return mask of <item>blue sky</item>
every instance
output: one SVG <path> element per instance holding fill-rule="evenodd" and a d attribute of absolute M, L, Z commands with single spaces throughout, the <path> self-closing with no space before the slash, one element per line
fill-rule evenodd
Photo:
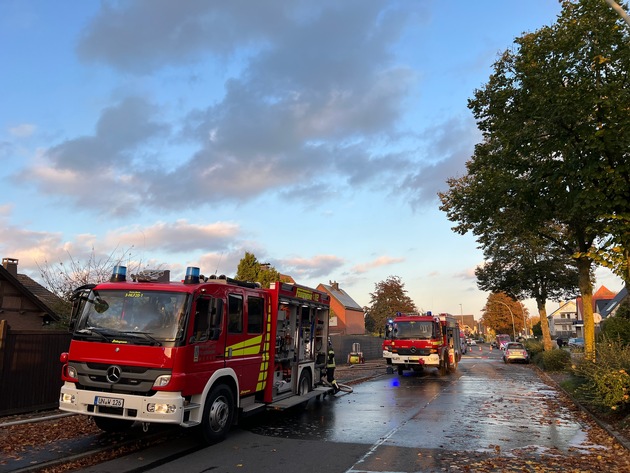
<path fill-rule="evenodd" d="M 233 275 L 246 250 L 307 286 L 336 281 L 362 306 L 368 305 L 376 283 L 397 275 L 418 307 L 424 310 L 480 315 L 488 294 L 477 289 L 473 269 L 483 261 L 473 237 L 453 234 L 435 193 L 446 188 L 446 178 L 460 176 L 480 137 L 466 102 L 487 81 L 499 53 L 511 47 L 515 37 L 554 22 L 561 8 L 556 0 L 352 1 L 217 1 L 191 0 L 82 1 L 4 0 L 0 4 L 0 55 L 4 69 L 0 77 L 0 229 L 0 256 L 20 259 L 18 271 L 38 279 L 39 267 L 98 255 L 125 254 L 124 264 L 168 268 L 179 277 L 188 265 L 200 266 L 202 273 Z M 597 271 L 597 284 L 618 292 L 622 283 L 605 271 Z"/>

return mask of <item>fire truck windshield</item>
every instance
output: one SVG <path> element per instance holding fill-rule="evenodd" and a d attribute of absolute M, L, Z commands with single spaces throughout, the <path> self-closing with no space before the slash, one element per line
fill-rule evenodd
<path fill-rule="evenodd" d="M 402 321 L 397 323 L 394 329 L 394 337 L 397 339 L 431 339 L 433 335 L 435 323 L 428 321 Z"/>
<path fill-rule="evenodd" d="M 112 337 L 123 338 L 128 341 L 141 344 L 149 342 L 154 343 L 158 341 L 173 341 L 181 338 L 183 334 L 185 318 L 184 313 L 187 297 L 186 293 L 157 291 L 102 290 L 91 293 L 76 328 L 75 335 L 90 335 L 96 331 L 99 340 L 112 340 Z"/>

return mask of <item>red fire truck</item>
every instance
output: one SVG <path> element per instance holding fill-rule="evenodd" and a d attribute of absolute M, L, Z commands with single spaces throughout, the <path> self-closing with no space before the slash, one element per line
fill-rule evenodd
<path fill-rule="evenodd" d="M 320 368 L 324 366 L 327 349 L 330 299 L 327 294 L 304 286 L 277 282 L 265 290 L 257 284 L 238 281 L 223 276 L 206 278 L 194 267 L 187 268 L 185 280 L 171 283 L 169 271 L 145 271 L 127 278 L 125 266 L 116 266 L 109 282 L 79 287 L 75 292 L 71 323 L 73 335 L 68 352 L 61 355 L 63 384 L 60 395 L 60 410 L 93 416 L 97 426 L 106 431 L 118 431 L 128 428 L 135 422 L 177 424 L 184 427 L 199 426 L 204 441 L 209 444 L 222 440 L 239 416 L 263 409 L 282 409 L 306 403 L 313 397 L 324 396 L 330 392 L 330 387 L 320 386 Z"/>
<path fill-rule="evenodd" d="M 385 339 L 383 343 L 383 355 L 389 368 L 395 367 L 400 376 L 406 368 L 420 371 L 427 367 L 436 367 L 442 375 L 455 371 L 461 358 L 462 352 L 459 323 L 455 318 L 447 314 L 441 314 L 434 316 L 429 312 L 424 315 L 397 313 L 395 318 L 388 321 L 385 330 Z"/>

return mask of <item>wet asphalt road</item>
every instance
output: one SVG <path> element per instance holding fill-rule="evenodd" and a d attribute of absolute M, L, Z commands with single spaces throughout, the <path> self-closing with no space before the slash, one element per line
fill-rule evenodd
<path fill-rule="evenodd" d="M 585 462 L 581 471 L 598 471 L 587 453 L 608 447 L 590 443 L 587 436 L 590 426 L 580 421 L 575 410 L 558 401 L 558 393 L 543 382 L 532 367 L 525 365 L 505 365 L 500 360 L 500 352 L 491 353 L 486 350 L 465 355 L 456 373 L 441 377 L 432 369 L 423 373 L 387 374 L 354 386 L 354 393 L 311 401 L 305 410 L 267 413 L 250 419 L 233 431 L 223 443 L 197 451 L 182 453 L 181 457 L 159 466 L 146 467 L 171 447 L 175 452 L 179 445 L 162 446 L 155 452 L 147 451 L 84 471 L 134 471 L 171 472 L 175 471 L 198 472 L 347 472 L 514 471 L 565 471 L 550 467 L 550 458 L 561 465 L 566 459 Z M 511 469 L 501 464 L 506 461 L 522 463 L 523 469 Z M 186 445 L 186 438 L 179 441 Z"/>

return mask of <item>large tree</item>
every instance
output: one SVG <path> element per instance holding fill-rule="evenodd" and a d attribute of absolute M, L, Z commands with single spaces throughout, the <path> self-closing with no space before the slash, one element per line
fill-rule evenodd
<path fill-rule="evenodd" d="M 526 319 L 526 311 L 522 304 L 504 293 L 493 293 L 488 296 L 486 304 L 482 310 L 482 316 L 481 321 L 484 326 L 498 334 L 499 333 L 509 334 L 516 338 L 517 334 L 525 329 Z"/>
<path fill-rule="evenodd" d="M 585 329 L 585 349 L 587 356 L 594 356 L 594 326 L 592 300 L 594 253 L 607 251 L 611 248 L 597 245 L 603 243 L 619 248 L 624 245 L 630 232 L 627 217 L 630 213 L 630 82 L 630 57 L 629 36 L 616 13 L 601 0 L 566 0 L 556 23 L 515 39 L 515 46 L 501 55 L 488 82 L 468 103 L 484 136 L 467 167 L 467 176 L 449 182 L 450 189 L 443 199 L 449 218 L 460 223 L 454 228 L 460 232 L 472 231 L 478 236 L 497 229 L 498 225 L 510 225 L 514 233 L 520 228 L 535 232 L 572 257 L 578 271 Z M 450 194 L 460 194 L 453 200 Z"/>
<path fill-rule="evenodd" d="M 371 298 L 371 305 L 367 308 L 367 312 L 365 321 L 366 329 L 370 332 L 378 332 L 384 328 L 386 321 L 390 318 L 394 317 L 397 312 L 411 313 L 417 311 L 416 305 L 407 294 L 400 276 L 390 276 L 385 280 L 375 284 L 375 291 L 370 294 Z"/>
<path fill-rule="evenodd" d="M 541 322 L 544 350 L 552 350 L 552 344 L 545 306 L 548 300 L 565 300 L 576 295 L 578 282 L 578 273 L 570 257 L 545 240 L 530 234 L 521 234 L 512 238 L 494 240 L 483 249 L 486 263 L 475 270 L 478 286 L 481 290 L 493 292 L 504 292 L 516 300 L 532 298 L 536 301 Z"/>

